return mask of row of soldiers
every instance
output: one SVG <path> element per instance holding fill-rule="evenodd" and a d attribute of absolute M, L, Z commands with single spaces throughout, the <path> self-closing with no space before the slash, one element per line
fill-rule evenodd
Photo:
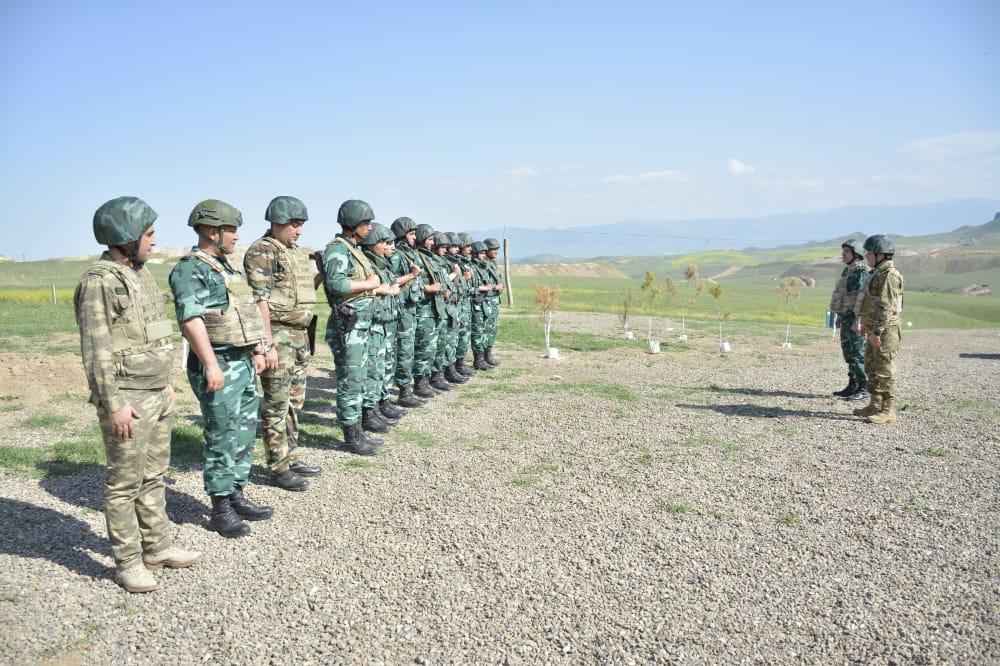
<path fill-rule="evenodd" d="M 265 214 L 270 230 L 248 248 L 241 268 L 230 263 L 243 220 L 239 209 L 219 200 L 202 201 L 187 219 L 199 239 L 168 276 L 178 323 L 190 346 L 186 373 L 202 411 L 205 438 L 203 482 L 213 505 L 209 527 L 230 539 L 251 533 L 246 521 L 270 519 L 273 509 L 251 502 L 245 494 L 259 419 L 262 427 L 272 484 L 300 492 L 323 470 L 298 459 L 299 413 L 304 405 L 307 361 L 315 351 L 316 317 L 313 312 L 321 283 L 332 311 L 325 332 L 335 360 L 337 413 L 347 451 L 373 456 L 382 442 L 368 433 L 384 433 L 410 409 L 499 364 L 492 351 L 496 336 L 502 279 L 495 261 L 500 247 L 494 239 L 476 243 L 466 234 L 444 234 L 406 218 L 395 219 L 390 229 L 374 222 L 372 207 L 360 200 L 346 201 L 337 212 L 341 233 L 314 259 L 297 244 L 308 215 L 305 204 L 292 196 L 272 199 Z M 181 568 L 197 564 L 202 554 L 172 545 L 165 507 L 164 475 L 169 464 L 171 431 L 176 399 L 170 381 L 173 329 L 156 281 L 145 265 L 155 245 L 155 211 L 139 197 L 120 197 L 104 203 L 93 216 L 94 238 L 108 248 L 80 279 L 74 298 L 84 368 L 100 423 L 108 460 L 103 509 L 116 566 L 115 581 L 130 592 L 147 592 L 158 587 L 152 572 L 162 567 Z M 473 351 L 472 366 L 465 363 L 469 346 Z M 399 394 L 395 404 L 391 400 L 393 386 Z"/>

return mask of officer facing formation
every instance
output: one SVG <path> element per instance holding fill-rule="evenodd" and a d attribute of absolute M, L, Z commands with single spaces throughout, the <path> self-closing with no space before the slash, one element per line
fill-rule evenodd
<path fill-rule="evenodd" d="M 848 364 L 849 380 L 847 386 L 833 394 L 849 401 L 861 401 L 869 398 L 866 388 L 868 378 L 864 366 L 865 350 L 865 337 L 859 332 L 855 332 L 853 328 L 860 312 L 870 269 L 865 262 L 865 251 L 859 241 L 850 239 L 842 243 L 842 260 L 845 266 L 831 296 L 830 309 L 836 316 L 835 326 L 839 328 L 843 359 Z"/>
<path fill-rule="evenodd" d="M 90 401 L 96 407 L 107 459 L 107 474 L 103 498 L 107 529 L 116 565 L 115 581 L 130 593 L 149 592 L 158 586 L 151 572 L 162 567 L 181 568 L 196 564 L 202 555 L 172 545 L 169 520 L 166 513 L 164 475 L 169 464 L 171 430 L 174 417 L 175 397 L 169 380 L 173 355 L 171 341 L 172 329 L 158 285 L 144 264 L 155 245 L 154 225 L 157 215 L 145 201 L 134 197 L 120 197 L 103 204 L 94 214 L 93 229 L 96 241 L 108 248 L 82 276 L 74 293 L 74 310 L 81 337 L 81 355 L 91 394 Z"/>
<path fill-rule="evenodd" d="M 893 423 L 897 420 L 895 408 L 896 395 L 895 390 L 896 362 L 901 340 L 900 317 L 903 306 L 904 281 L 902 275 L 893 263 L 894 245 L 885 235 L 874 235 L 865 240 L 866 261 L 874 269 L 864 292 L 859 318 L 851 330 L 866 335 L 865 367 L 869 378 L 867 388 L 870 395 L 870 403 L 866 407 L 854 410 L 855 415 L 864 416 L 868 422 L 878 424 Z"/>
<path fill-rule="evenodd" d="M 203 415 L 205 444 L 204 455 L 204 487 L 212 502 L 210 527 L 225 537 L 241 537 L 250 533 L 250 528 L 243 520 L 263 520 L 271 517 L 273 509 L 253 504 L 245 498 L 244 489 L 248 482 L 259 409 L 256 375 L 265 369 L 265 355 L 272 350 L 264 344 L 266 334 L 257 299 L 241 273 L 229 263 L 227 256 L 233 252 L 242 220 L 240 211 L 223 201 L 207 200 L 195 206 L 187 222 L 198 234 L 198 244 L 176 264 L 169 276 L 178 322 L 191 347 L 187 362 L 187 374 Z"/>

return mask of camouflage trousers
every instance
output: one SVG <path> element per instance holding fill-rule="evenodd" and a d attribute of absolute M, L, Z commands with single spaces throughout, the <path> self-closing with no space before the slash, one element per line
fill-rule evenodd
<path fill-rule="evenodd" d="M 458 320 L 450 315 L 448 315 L 442 320 L 439 330 L 438 348 L 434 366 L 435 373 L 441 371 L 455 361 L 455 352 L 457 344 L 458 332 Z"/>
<path fill-rule="evenodd" d="M 272 337 L 278 357 L 278 368 L 274 371 L 266 370 L 260 374 L 263 393 L 261 404 L 261 423 L 268 465 L 273 474 L 284 472 L 298 457 L 296 450 L 299 432 L 298 416 L 304 404 L 307 379 L 306 373 L 310 354 L 306 329 L 277 328 L 272 321 Z"/>
<path fill-rule="evenodd" d="M 866 339 L 863 333 L 858 333 L 851 330 L 855 320 L 855 316 L 852 312 L 839 316 L 840 324 L 840 338 L 842 354 L 844 359 L 848 366 L 850 377 L 859 382 L 862 387 L 867 383 L 868 377 L 865 370 L 865 355 Z"/>
<path fill-rule="evenodd" d="M 490 302 L 490 310 L 487 329 L 488 330 L 486 347 L 493 347 L 496 340 L 499 324 L 499 319 L 500 299 L 498 295 L 494 295 L 488 298 Z"/>
<path fill-rule="evenodd" d="M 171 432 L 174 415 L 170 403 L 169 389 L 153 389 L 147 390 L 119 389 L 123 399 L 139 413 L 140 418 L 133 421 L 134 432 L 132 439 L 123 439 L 114 435 L 107 410 L 99 406 L 98 414 L 107 460 L 107 475 L 103 494 L 104 510 L 110 544 L 117 567 L 124 569 L 139 561 L 143 553 L 154 554 L 171 546 L 170 523 L 165 510 L 165 491 L 164 476 L 169 465 Z"/>
<path fill-rule="evenodd" d="M 398 334 L 398 328 L 397 319 L 384 324 L 386 338 L 385 345 L 386 349 L 385 362 L 385 371 L 382 380 L 381 395 L 380 400 L 389 399 L 394 381 L 395 369 L 397 363 L 396 342 Z"/>
<path fill-rule="evenodd" d="M 415 325 L 414 360 L 413 374 L 417 377 L 428 377 L 433 373 L 439 341 L 440 320 L 435 313 L 433 304 L 423 304 L 418 307 Z"/>
<path fill-rule="evenodd" d="M 896 361 L 899 351 L 901 339 L 900 328 L 898 324 L 890 324 L 885 330 L 881 340 L 881 347 L 870 343 L 866 346 L 865 355 L 865 365 L 868 375 L 867 390 L 871 393 L 878 393 L 885 397 L 895 400 L 896 396 Z"/>
<path fill-rule="evenodd" d="M 471 345 L 474 351 L 484 351 L 488 346 L 488 324 L 491 305 L 488 297 L 472 303 L 472 309 L 471 334 L 470 339 Z"/>
<path fill-rule="evenodd" d="M 216 351 L 216 356 L 224 376 L 224 387 L 211 393 L 206 390 L 206 382 L 203 372 L 188 370 L 187 374 L 194 393 L 199 401 L 203 417 L 205 442 L 203 479 L 206 493 L 212 496 L 225 496 L 248 483 L 256 431 L 260 399 L 257 388 L 251 353 L 248 349 Z"/>
<path fill-rule="evenodd" d="M 408 305 L 401 308 L 397 320 L 397 331 L 395 341 L 395 358 L 394 381 L 396 385 L 401 388 L 413 384 L 416 328 L 419 306 L 415 305 Z"/>
<path fill-rule="evenodd" d="M 386 371 L 386 353 L 387 349 L 384 322 L 373 322 L 368 336 L 367 345 L 366 381 L 362 404 L 364 409 L 374 408 L 380 399 Z"/>
<path fill-rule="evenodd" d="M 356 324 L 350 331 L 343 330 L 340 319 L 333 316 L 327 330 L 327 339 L 334 357 L 337 386 L 336 398 L 337 404 L 337 417 L 341 426 L 350 426 L 359 422 L 366 388 L 368 356 L 368 340 L 372 325 L 371 312 L 359 312 Z"/>
<path fill-rule="evenodd" d="M 467 356 L 471 340 L 472 316 L 472 298 L 470 296 L 463 299 L 460 304 L 459 317 L 459 326 L 454 360 L 463 359 Z"/>

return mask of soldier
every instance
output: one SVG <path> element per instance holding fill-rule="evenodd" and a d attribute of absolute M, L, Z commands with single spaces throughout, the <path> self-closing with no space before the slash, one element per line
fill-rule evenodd
<path fill-rule="evenodd" d="M 484 356 L 489 340 L 489 330 L 488 326 L 491 316 L 493 301 L 491 297 L 493 286 L 486 262 L 486 248 L 485 243 L 476 240 L 472 245 L 473 260 L 472 264 L 476 275 L 477 288 L 472 302 L 472 320 L 470 341 L 473 351 L 473 368 L 479 371 L 491 371 L 494 367 L 485 362 Z"/>
<path fill-rule="evenodd" d="M 870 405 L 853 411 L 855 415 L 864 416 L 868 422 L 879 424 L 896 422 L 895 363 L 901 341 L 900 316 L 903 306 L 904 279 L 893 263 L 894 247 L 893 242 L 883 235 L 875 235 L 865 240 L 866 259 L 870 266 L 874 269 L 864 293 L 859 320 L 855 322 L 852 330 L 866 335 L 865 367 L 869 377 L 867 387 L 870 397 Z"/>
<path fill-rule="evenodd" d="M 320 476 L 323 468 L 300 461 L 297 445 L 299 434 L 298 416 L 303 406 L 306 392 L 306 369 L 315 344 L 315 316 L 313 312 L 317 297 L 314 281 L 316 270 L 311 260 L 298 244 L 308 213 L 303 201 L 288 195 L 273 198 L 266 210 L 264 219 L 270 223 L 270 229 L 249 247 L 244 257 L 245 272 L 262 315 L 265 335 L 265 370 L 260 374 L 263 393 L 261 408 L 262 430 L 272 485 L 291 491 L 305 491 L 309 485 L 307 477 Z"/>
<path fill-rule="evenodd" d="M 458 372 L 456 365 L 458 357 L 459 342 L 462 335 L 462 311 L 466 298 L 469 293 L 469 283 L 465 278 L 464 266 L 460 260 L 460 238 L 457 232 L 446 233 L 448 241 L 447 250 L 441 255 L 452 272 L 450 276 L 452 287 L 451 301 L 453 312 L 449 326 L 449 342 L 447 358 L 447 363 L 443 370 L 444 377 L 449 383 L 460 384 L 467 382 L 468 378 L 465 374 Z"/>
<path fill-rule="evenodd" d="M 487 346 L 484 352 L 483 358 L 486 364 L 496 367 L 501 365 L 500 361 L 493 356 L 492 349 L 496 339 L 499 323 L 500 294 L 503 290 L 502 276 L 496 262 L 499 252 L 499 242 L 494 238 L 487 238 L 484 243 L 487 250 L 487 257 L 486 264 L 493 290 L 489 297 L 491 301 L 490 319 L 488 321 L 488 329 Z"/>
<path fill-rule="evenodd" d="M 437 257 L 433 252 L 435 240 L 434 230 L 428 224 L 421 224 L 416 227 L 415 240 L 418 250 L 417 255 L 424 277 L 424 301 L 421 305 L 415 327 L 414 393 L 422 398 L 430 398 L 450 389 L 446 381 L 439 380 L 436 387 L 431 384 L 431 378 L 437 379 L 434 369 L 439 345 L 444 343 L 441 339 L 443 326 L 447 317 L 444 298 L 445 294 L 445 286 L 440 280 Z"/>
<path fill-rule="evenodd" d="M 363 200 L 347 200 L 338 209 L 338 222 L 342 230 L 327 246 L 324 253 L 324 285 L 331 302 L 331 314 L 327 325 L 326 338 L 334 355 L 337 384 L 337 415 L 344 434 L 344 444 L 348 451 L 361 455 L 375 455 L 383 441 L 369 436 L 362 429 L 362 405 L 367 381 L 368 341 L 373 321 L 374 297 L 388 294 L 390 285 L 382 283 L 378 273 L 358 245 L 370 232 L 374 214 L 370 206 Z"/>
<path fill-rule="evenodd" d="M 831 298 L 830 309 L 836 316 L 835 326 L 840 329 L 841 345 L 843 357 L 848 366 L 849 380 L 847 387 L 832 394 L 844 398 L 849 401 L 859 401 L 869 398 L 866 391 L 867 377 L 864 366 L 865 346 L 865 339 L 863 335 L 852 330 L 860 310 L 870 270 L 865 262 L 864 251 L 860 242 L 850 238 L 842 244 L 842 260 L 845 265 Z"/>
<path fill-rule="evenodd" d="M 471 377 L 476 371 L 473 367 L 466 364 L 465 360 L 470 346 L 472 321 L 472 302 L 479 286 L 479 280 L 472 264 L 472 237 L 467 233 L 459 233 L 458 238 L 457 255 L 462 268 L 466 288 L 460 307 L 460 325 L 455 364 L 456 371 L 467 377 Z"/>
<path fill-rule="evenodd" d="M 116 565 L 115 582 L 131 593 L 150 592 L 158 586 L 150 570 L 187 567 L 198 563 L 202 554 L 173 546 L 165 506 L 164 475 L 169 465 L 171 432 L 176 398 L 169 380 L 172 362 L 171 326 L 158 285 L 144 264 L 155 245 L 154 226 L 157 215 L 147 203 L 137 197 L 120 197 L 104 203 L 94 214 L 93 229 L 97 242 L 109 248 L 82 276 L 74 294 L 75 317 L 80 330 L 82 359 L 91 393 L 90 402 L 96 407 L 107 459 L 107 474 L 103 496 L 106 525 Z"/>
<path fill-rule="evenodd" d="M 424 287 L 420 262 L 416 254 L 416 226 L 412 219 L 405 217 L 399 217 L 392 223 L 391 230 L 395 238 L 395 251 L 390 260 L 390 265 L 398 280 L 413 272 L 415 276 L 407 283 L 401 285 L 400 306 L 397 322 L 397 328 L 394 382 L 398 389 L 397 405 L 408 408 L 420 407 L 426 404 L 426 399 L 416 395 L 413 390 L 414 354 L 414 345 L 417 324 L 424 299 Z"/>
<path fill-rule="evenodd" d="M 191 347 L 187 362 L 187 375 L 202 412 L 205 442 L 203 479 L 206 493 L 211 497 L 212 509 L 209 527 L 224 537 L 237 538 L 250 534 L 250 528 L 243 520 L 265 520 L 273 516 L 272 508 L 253 504 L 244 496 L 244 487 L 248 484 L 260 401 L 255 378 L 265 367 L 265 354 L 271 350 L 264 345 L 264 323 L 253 292 L 243 276 L 226 258 L 234 252 L 242 217 L 239 210 L 220 200 L 207 200 L 195 205 L 187 222 L 198 234 L 198 244 L 174 266 L 169 277 L 178 322 Z"/>
<path fill-rule="evenodd" d="M 438 351 L 435 364 L 436 377 L 432 375 L 431 385 L 440 390 L 448 390 L 450 384 L 458 384 L 468 381 L 467 377 L 455 373 L 452 365 L 457 345 L 458 331 L 458 302 L 461 287 L 458 281 L 460 269 L 452 266 L 448 261 L 451 238 L 450 234 L 445 232 L 435 232 L 435 252 L 438 262 L 439 278 L 447 287 L 445 295 L 446 316 L 443 331 L 444 345 L 439 337 Z"/>

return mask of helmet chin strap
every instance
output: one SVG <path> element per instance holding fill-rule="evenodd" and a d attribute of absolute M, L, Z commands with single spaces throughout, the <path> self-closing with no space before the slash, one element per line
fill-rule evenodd
<path fill-rule="evenodd" d="M 129 261 L 131 267 L 136 270 L 142 268 L 145 262 L 139 261 L 138 256 L 139 241 L 134 241 L 123 245 L 115 246 Z"/>
<path fill-rule="evenodd" d="M 213 240 L 207 235 L 199 229 L 197 234 L 213 245 L 221 255 L 228 255 L 229 253 L 224 247 L 222 240 L 223 238 L 223 232 L 221 227 L 216 227 L 219 231 L 218 240 Z"/>

